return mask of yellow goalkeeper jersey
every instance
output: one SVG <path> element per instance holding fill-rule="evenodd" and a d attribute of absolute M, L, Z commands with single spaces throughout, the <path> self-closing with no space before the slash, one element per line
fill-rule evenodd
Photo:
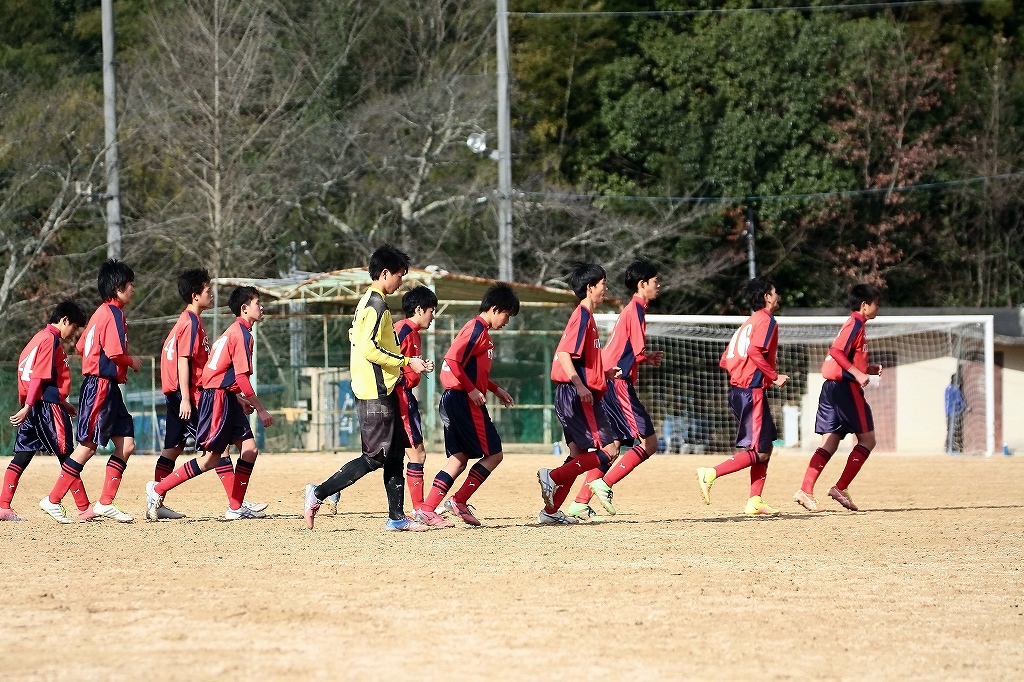
<path fill-rule="evenodd" d="M 351 353 L 350 369 L 352 391 L 358 399 L 383 399 L 392 392 L 401 375 L 401 369 L 408 364 L 408 358 L 402 354 L 393 326 L 392 318 L 382 291 L 372 285 L 361 299 L 356 309 L 352 327 L 350 331 Z"/>

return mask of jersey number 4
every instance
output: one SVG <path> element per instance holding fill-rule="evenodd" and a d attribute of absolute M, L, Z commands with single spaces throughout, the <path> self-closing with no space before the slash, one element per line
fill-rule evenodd
<path fill-rule="evenodd" d="M 728 347 L 727 359 L 733 359 L 737 354 L 742 358 L 747 358 L 747 351 L 751 341 L 753 325 L 748 323 L 736 331 L 733 336 Z"/>
<path fill-rule="evenodd" d="M 17 367 L 22 381 L 30 381 L 38 348 L 37 345 L 31 352 L 22 363 Z"/>

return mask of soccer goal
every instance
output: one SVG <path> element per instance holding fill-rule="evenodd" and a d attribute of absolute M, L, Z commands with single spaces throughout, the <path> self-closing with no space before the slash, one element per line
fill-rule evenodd
<path fill-rule="evenodd" d="M 883 365 L 881 377 L 874 377 L 864 392 L 873 412 L 878 452 L 939 454 L 947 451 L 991 455 L 995 450 L 996 416 L 992 316 L 880 316 L 866 325 L 870 363 Z M 731 452 L 735 426 L 727 404 L 728 378 L 717 362 L 745 316 L 648 315 L 646 319 L 649 347 L 666 352 L 661 368 L 642 367 L 638 389 L 653 418 L 664 451 L 679 453 Z M 818 398 L 823 381 L 820 371 L 823 360 L 846 317 L 781 316 L 775 317 L 779 324 L 778 369 L 790 377 L 786 386 L 766 392 L 779 433 L 777 445 L 812 450 L 821 442 L 813 430 Z M 946 414 L 946 390 L 952 381 L 959 388 L 966 406 L 949 431 Z M 615 315 L 597 315 L 604 337 L 614 323 Z"/>

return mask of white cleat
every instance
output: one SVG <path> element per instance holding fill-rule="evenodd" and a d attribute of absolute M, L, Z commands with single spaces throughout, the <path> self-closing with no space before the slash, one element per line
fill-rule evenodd
<path fill-rule="evenodd" d="M 572 525 L 578 523 L 578 519 L 565 515 L 563 512 L 559 510 L 552 514 L 547 513 L 543 508 L 539 513 L 538 518 L 538 523 L 546 525 Z"/>
<path fill-rule="evenodd" d="M 93 505 L 93 510 L 97 516 L 124 523 L 133 522 L 134 518 L 121 510 L 113 503 L 105 505 L 98 501 Z"/>
<path fill-rule="evenodd" d="M 340 491 L 324 499 L 321 504 L 321 511 L 324 511 L 332 515 L 336 515 L 339 502 L 340 502 Z"/>
<path fill-rule="evenodd" d="M 242 506 L 247 508 L 254 512 L 262 512 L 268 507 L 268 503 L 243 501 Z"/>
<path fill-rule="evenodd" d="M 547 468 L 540 468 L 537 473 L 537 477 L 541 487 L 542 499 L 546 507 L 553 506 L 553 499 L 557 486 L 551 478 L 551 469 Z"/>
<path fill-rule="evenodd" d="M 162 505 L 157 509 L 157 518 L 160 519 L 175 519 L 174 520 L 186 518 L 186 515 Z"/>
<path fill-rule="evenodd" d="M 146 485 L 146 511 L 145 518 L 148 520 L 157 520 L 161 518 L 176 518 L 163 516 L 159 514 L 163 504 L 163 496 L 154 491 L 157 484 L 157 481 L 149 481 Z"/>
<path fill-rule="evenodd" d="M 48 496 L 41 499 L 39 503 L 40 508 L 48 514 L 59 523 L 64 524 L 69 524 L 75 521 L 67 516 L 66 510 L 62 504 L 55 504 L 50 502 Z"/>
<path fill-rule="evenodd" d="M 264 518 L 267 516 L 264 513 L 251 510 L 243 505 L 237 510 L 233 510 L 229 507 L 226 511 L 224 516 L 225 520 L 256 519 Z"/>

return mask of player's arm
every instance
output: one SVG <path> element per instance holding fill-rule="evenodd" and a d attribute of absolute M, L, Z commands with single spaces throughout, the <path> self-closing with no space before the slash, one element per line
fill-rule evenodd
<path fill-rule="evenodd" d="M 179 355 L 177 358 L 177 363 L 176 367 L 181 397 L 179 412 L 179 416 L 182 420 L 187 421 L 191 418 L 192 408 L 191 373 L 190 364 L 191 358 L 187 357 L 183 357 Z"/>
<path fill-rule="evenodd" d="M 225 349 L 235 372 L 235 382 L 238 387 L 241 397 L 256 410 L 257 415 L 264 427 L 270 427 L 274 421 L 272 417 L 262 404 L 251 384 L 250 377 L 252 370 L 251 350 L 235 334 L 228 334 L 227 343 Z"/>
<path fill-rule="evenodd" d="M 506 407 L 510 407 L 514 404 L 514 400 L 508 392 L 494 382 L 489 380 L 487 389 L 492 392 L 502 403 Z"/>
<path fill-rule="evenodd" d="M 421 374 L 415 371 L 407 364 L 402 370 L 403 375 L 406 387 L 413 390 L 421 381 Z M 413 333 L 409 331 L 400 343 L 400 349 L 403 355 L 407 357 L 414 357 L 415 349 L 413 339 Z"/>
<path fill-rule="evenodd" d="M 772 331 L 767 329 L 764 337 L 759 341 L 752 340 L 747 349 L 747 356 L 770 382 L 777 386 L 783 386 L 788 379 L 788 376 L 779 374 L 770 364 L 764 354 L 769 344 L 769 337 Z"/>
<path fill-rule="evenodd" d="M 130 368 L 137 372 L 141 370 L 142 363 L 140 359 L 127 353 L 127 342 L 122 329 L 118 325 L 113 316 L 109 316 L 106 326 L 101 328 L 102 336 L 100 343 L 109 360 L 120 368 Z"/>
<path fill-rule="evenodd" d="M 20 426 L 26 419 L 32 406 L 41 398 L 42 392 L 42 379 L 38 377 L 33 377 L 30 382 L 24 404 L 15 414 L 10 417 L 10 423 L 14 426 Z"/>
<path fill-rule="evenodd" d="M 383 318 L 383 312 L 378 312 L 372 305 L 368 305 L 362 310 L 359 323 L 356 327 L 356 351 L 362 357 L 371 363 L 379 366 L 397 369 L 411 364 L 408 358 L 403 355 L 392 352 L 384 348 L 379 341 L 380 330 L 385 327 L 393 334 L 393 329 Z"/>
<path fill-rule="evenodd" d="M 867 375 L 859 370 L 849 358 L 848 353 L 851 346 L 856 344 L 856 340 L 854 337 L 854 328 L 851 324 L 849 327 L 843 329 L 837 337 L 830 348 L 829 355 L 840 367 L 845 372 L 850 373 L 861 387 L 866 386 L 869 382 Z"/>
<path fill-rule="evenodd" d="M 629 334 L 630 342 L 635 352 L 636 362 L 639 364 L 647 364 L 656 367 L 660 366 L 664 354 L 663 351 L 650 351 L 647 347 L 645 330 L 638 319 L 631 319 L 629 326 Z"/>
<path fill-rule="evenodd" d="M 592 393 L 579 376 L 573 363 L 573 356 L 568 351 L 560 350 L 556 352 L 556 360 L 564 373 L 576 389 L 582 404 L 593 404 L 594 399 Z"/>

